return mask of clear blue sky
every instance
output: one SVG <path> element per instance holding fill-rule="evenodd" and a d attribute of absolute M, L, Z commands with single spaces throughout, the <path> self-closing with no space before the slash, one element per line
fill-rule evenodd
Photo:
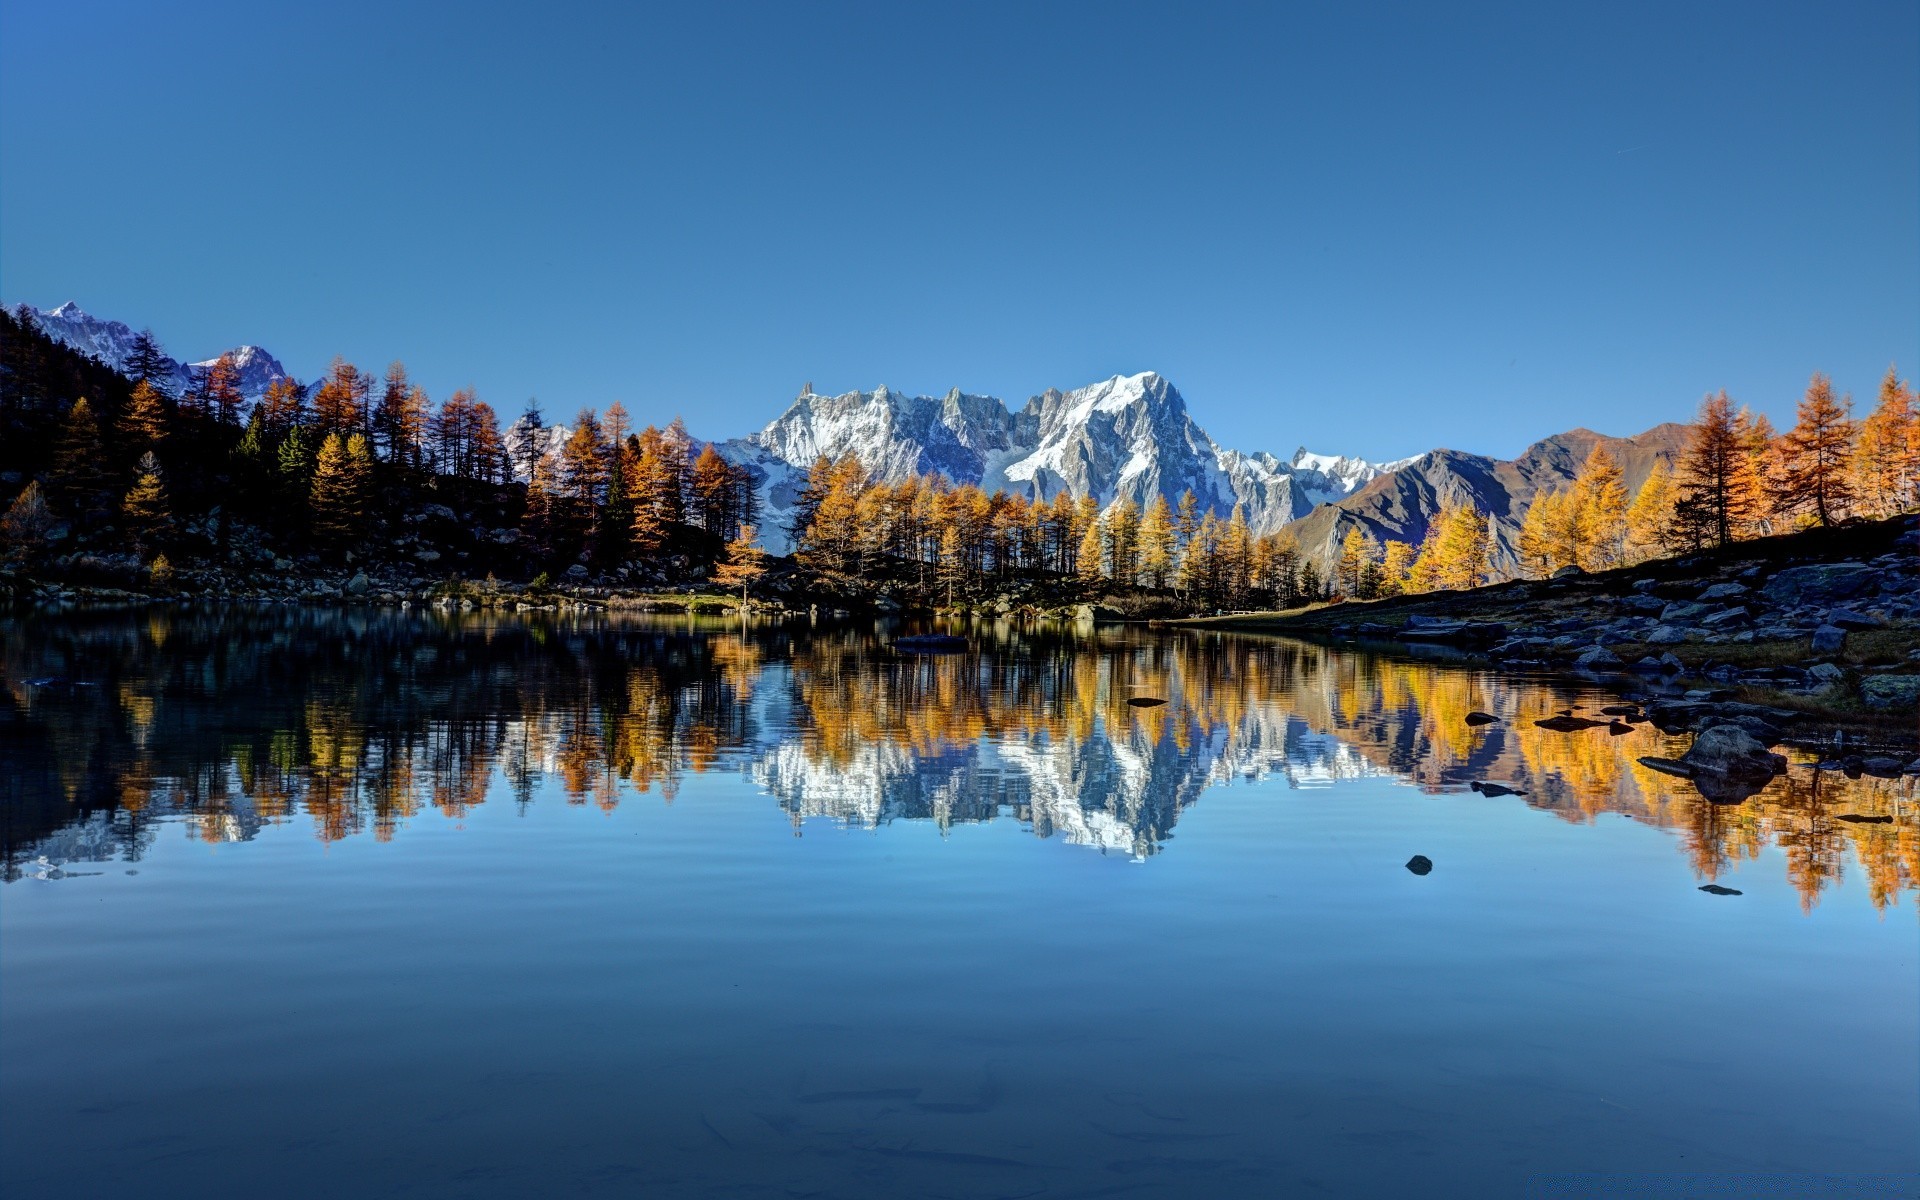
<path fill-rule="evenodd" d="M 469 383 L 509 415 L 535 394 L 552 418 L 621 398 L 641 421 L 684 414 L 696 434 L 727 437 L 765 423 L 810 379 L 821 392 L 873 386 L 1025 396 L 1148 368 L 1172 378 L 1215 439 L 1234 447 L 1405 456 L 1439 444 L 1502 455 L 1576 423 L 1622 434 L 1688 415 L 1710 388 L 1784 418 L 1814 369 L 1867 400 L 1889 361 L 1920 369 L 1920 4 L 1469 5 L 691 5 L 641 11 L 568 5 L 277 5 L 0 0 L 0 296 L 45 307 L 65 301 L 155 330 L 172 353 L 195 358 L 254 341 L 309 377 L 337 352 L 374 369 L 399 356 L 436 397 Z"/>

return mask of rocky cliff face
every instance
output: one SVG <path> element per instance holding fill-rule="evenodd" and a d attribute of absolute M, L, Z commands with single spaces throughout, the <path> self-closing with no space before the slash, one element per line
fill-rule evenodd
<path fill-rule="evenodd" d="M 1298 451 L 1293 460 L 1221 449 L 1192 418 L 1179 391 L 1159 375 L 1149 372 L 1109 379 L 1071 391 L 1047 390 L 1014 411 L 997 398 L 951 391 L 944 397 L 910 397 L 886 388 L 829 397 L 804 393 L 778 418 L 756 434 L 719 444 L 728 459 L 748 467 L 761 482 L 762 524 L 774 545 L 807 470 L 817 457 L 855 454 L 880 480 L 895 481 L 916 474 L 942 474 L 950 480 L 1046 501 L 1061 493 L 1094 496 L 1104 507 L 1124 497 L 1144 509 L 1158 495 L 1174 503 L 1190 489 L 1204 508 L 1224 516 L 1240 505 L 1257 531 L 1276 529 L 1332 499 L 1339 499 L 1393 466 Z"/>
<path fill-rule="evenodd" d="M 1294 526 L 1303 551 L 1323 563 L 1331 563 L 1347 530 L 1356 526 L 1378 538 L 1420 543 L 1432 519 L 1448 504 L 1470 503 L 1492 517 L 1491 563 L 1496 571 L 1510 571 L 1517 566 L 1517 538 L 1525 512 L 1537 493 L 1568 487 L 1595 446 L 1603 446 L 1622 466 L 1629 495 L 1643 483 L 1657 462 L 1675 463 L 1684 449 L 1689 426 L 1667 423 L 1630 438 L 1611 437 L 1582 428 L 1537 441 L 1513 461 L 1443 449 L 1430 452 L 1369 479 L 1364 485 L 1308 514 Z"/>

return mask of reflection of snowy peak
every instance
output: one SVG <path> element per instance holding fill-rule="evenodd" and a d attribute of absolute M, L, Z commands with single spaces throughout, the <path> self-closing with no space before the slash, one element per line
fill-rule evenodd
<path fill-rule="evenodd" d="M 1302 720 L 1276 707 L 1250 710 L 1236 727 L 1191 725 L 1183 745 L 1170 735 L 1152 739 L 1137 725 L 1117 731 L 1102 721 L 1084 738 L 1015 737 L 956 744 L 930 756 L 884 741 L 864 746 L 847 762 L 822 761 L 797 740 L 772 745 L 748 761 L 745 774 L 797 818 L 822 817 L 869 829 L 900 819 L 932 819 L 941 824 L 991 820 L 1010 813 L 1029 823 L 1038 835 L 1134 856 L 1155 853 L 1184 809 L 1209 787 L 1279 776 L 1295 787 L 1325 786 L 1334 780 L 1386 773 L 1336 738 L 1312 732 Z"/>
<path fill-rule="evenodd" d="M 891 483 L 915 474 L 939 473 L 950 480 L 1045 500 L 1061 493 L 1093 496 L 1104 506 L 1124 497 L 1143 509 L 1158 495 L 1174 503 L 1190 489 L 1202 507 L 1224 516 L 1238 503 L 1257 532 L 1272 530 L 1330 500 L 1344 497 L 1386 469 L 1356 459 L 1297 453 L 1292 461 L 1220 449 L 1192 419 L 1179 392 L 1159 375 L 1150 372 L 1113 378 L 1066 393 L 1049 389 L 1015 413 L 997 398 L 952 392 L 941 398 L 907 396 L 886 388 L 828 397 L 807 392 L 759 433 L 721 445 L 728 459 L 751 468 L 761 483 L 763 526 L 772 535 L 783 523 L 813 460 L 852 453 L 877 477 Z"/>
<path fill-rule="evenodd" d="M 93 317 L 70 301 L 54 309 L 34 312 L 35 323 L 52 339 L 100 361 L 115 370 L 125 372 L 137 333 L 125 323 Z M 287 377 L 284 368 L 274 356 L 257 346 L 243 345 L 231 350 L 238 368 L 241 393 L 250 400 L 258 399 L 276 379 Z M 217 356 L 197 363 L 184 363 L 168 358 L 164 388 L 175 397 L 181 396 L 194 386 L 198 375 L 217 362 Z"/>

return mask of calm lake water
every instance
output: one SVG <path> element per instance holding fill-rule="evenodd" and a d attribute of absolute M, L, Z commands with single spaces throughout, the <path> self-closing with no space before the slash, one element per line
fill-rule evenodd
<path fill-rule="evenodd" d="M 13 1195 L 858 1197 L 1299 1196 L 1910 1196 L 1920 1189 L 1920 827 L 1913 782 L 1816 777 L 1803 765 L 1745 804 L 1720 806 L 1633 761 L 1680 748 L 1659 732 L 1552 734 L 1531 721 L 1601 693 L 1282 641 L 1173 633 L 979 630 L 974 654 L 902 657 L 876 629 L 346 613 L 279 609 L 26 619 L 0 625 L 0 753 L 6 883 L 0 887 L 0 1125 Z M 1467 790 L 1478 779 L 1525 791 L 1495 798 Z M 1508 719 L 1469 730 L 1472 708 Z"/>

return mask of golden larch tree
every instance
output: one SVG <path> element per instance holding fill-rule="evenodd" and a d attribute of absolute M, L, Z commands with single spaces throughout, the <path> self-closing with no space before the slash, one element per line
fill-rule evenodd
<path fill-rule="evenodd" d="M 1817 524 L 1828 525 L 1851 511 L 1854 493 L 1848 470 L 1855 426 L 1849 415 L 1850 399 L 1836 399 L 1830 379 L 1823 373 L 1816 373 L 1797 409 L 1796 426 L 1781 439 L 1781 485 L 1775 507 L 1783 514 L 1809 513 Z"/>

